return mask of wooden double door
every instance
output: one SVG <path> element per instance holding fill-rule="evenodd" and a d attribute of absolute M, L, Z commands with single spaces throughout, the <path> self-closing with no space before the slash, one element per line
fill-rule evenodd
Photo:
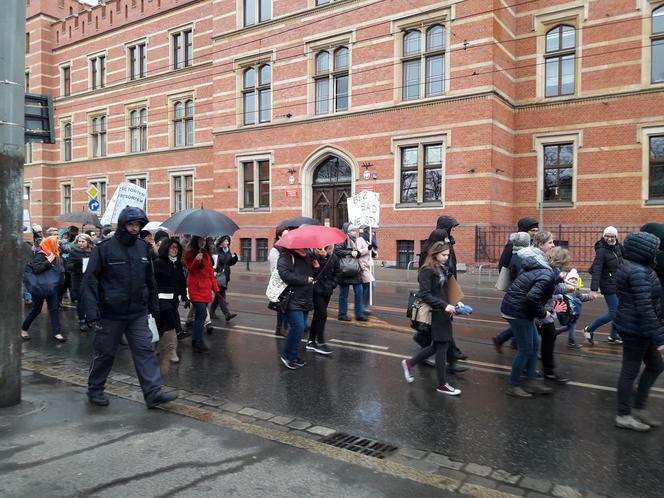
<path fill-rule="evenodd" d="M 350 196 L 351 190 L 351 183 L 344 184 L 313 186 L 313 218 L 318 220 L 324 225 L 340 228 L 348 219 L 347 200 Z"/>

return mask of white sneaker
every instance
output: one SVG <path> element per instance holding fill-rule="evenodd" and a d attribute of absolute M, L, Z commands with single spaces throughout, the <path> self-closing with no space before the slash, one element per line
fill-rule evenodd
<path fill-rule="evenodd" d="M 615 421 L 615 425 L 620 428 L 629 429 L 641 432 L 649 431 L 651 427 L 650 426 L 639 421 L 631 415 L 626 415 L 622 416 L 616 416 Z"/>
<path fill-rule="evenodd" d="M 403 359 L 401 363 L 404 375 L 405 378 L 408 383 L 411 383 L 415 381 L 414 377 L 413 377 L 409 367 L 408 368 L 407 360 Z"/>
<path fill-rule="evenodd" d="M 583 330 L 584 338 L 592 345 L 594 344 L 593 333 L 589 331 L 587 325 Z"/>
<path fill-rule="evenodd" d="M 443 386 L 439 386 L 436 390 L 437 392 L 445 394 L 452 396 L 457 396 L 461 394 L 461 390 L 453 387 L 449 384 L 448 383 Z"/>
<path fill-rule="evenodd" d="M 653 417 L 648 410 L 643 409 L 639 409 L 633 408 L 631 412 L 632 416 L 636 419 L 644 424 L 648 425 L 652 427 L 658 427 L 662 425 L 662 421 L 654 418 Z"/>

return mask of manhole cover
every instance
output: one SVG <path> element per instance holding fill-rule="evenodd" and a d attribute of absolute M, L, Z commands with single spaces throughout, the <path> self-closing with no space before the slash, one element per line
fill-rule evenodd
<path fill-rule="evenodd" d="M 383 459 L 396 451 L 398 447 L 370 439 L 356 436 L 344 433 L 336 433 L 320 440 L 322 442 L 329 445 L 380 459 Z"/>

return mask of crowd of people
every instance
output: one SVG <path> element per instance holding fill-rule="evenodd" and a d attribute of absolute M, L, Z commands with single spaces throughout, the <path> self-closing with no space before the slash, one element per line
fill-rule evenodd
<path fill-rule="evenodd" d="M 54 340 L 66 342 L 59 320 L 59 308 L 67 291 L 76 307 L 80 331 L 94 330 L 94 349 L 87 394 L 92 404 L 108 405 L 103 389 L 120 342 L 129 344 L 148 408 L 174 399 L 174 394 L 161 391 L 161 377 L 148 316 L 152 314 L 159 338 L 159 352 L 162 362 L 178 363 L 178 341 L 190 335 L 193 352 L 206 353 L 210 349 L 204 338 L 219 307 L 228 323 L 237 315 L 230 311 L 226 294 L 238 256 L 230 250 L 231 236 L 213 238 L 144 231 L 148 219 L 139 208 L 126 208 L 120 215 L 116 230 L 104 226 L 101 239 L 70 226 L 68 230 L 49 229 L 43 237 L 40 227 L 33 227 L 34 245 L 26 243 L 25 301 L 32 301 L 20 333 L 28 341 L 30 326 L 46 302 Z M 556 246 L 551 233 L 540 229 L 537 219 L 522 218 L 506 244 L 499 261 L 499 289 L 505 293 L 499 310 L 508 327 L 492 340 L 498 353 L 502 353 L 503 344 L 511 339 L 515 350 L 506 393 L 519 399 L 553 393 L 553 386 L 570 380 L 555 364 L 555 343 L 558 335 L 565 334 L 569 348 L 580 349 L 576 325 L 581 319 L 583 303 L 603 295 L 608 312 L 582 328 L 583 337 L 593 346 L 596 329 L 611 323 L 610 344 L 623 347 L 623 362 L 618 385 L 617 426 L 642 432 L 660 424 L 646 409 L 648 392 L 664 368 L 661 353 L 664 349 L 664 224 L 646 223 L 640 232 L 628 234 L 621 245 L 616 228 L 608 226 L 595 246 L 595 257 L 590 270 L 590 292 L 584 292 L 578 269 L 567 267 L 571 258 L 567 249 Z M 324 337 L 329 305 L 335 289 L 339 288 L 338 321 L 367 321 L 371 313 L 370 298 L 375 282 L 373 263 L 379 249 L 375 234 L 346 222 L 343 227 L 346 239 L 332 246 L 288 250 L 278 242 L 298 225 L 277 225 L 274 245 L 269 255 L 270 271 L 278 276 L 285 288 L 277 300 L 267 306 L 276 312 L 275 335 L 285 337 L 279 359 L 285 368 L 295 371 L 307 365 L 301 354 L 303 336 L 309 331 L 304 351 L 327 356 L 333 354 Z M 437 391 L 454 397 L 462 392 L 451 384 L 450 377 L 469 368 L 458 361 L 468 359 L 455 342 L 453 330 L 454 316 L 473 312 L 457 294 L 457 264 L 454 231 L 459 224 L 454 217 L 443 215 L 421 248 L 416 299 L 426 312 L 423 323 L 412 322 L 418 333 L 419 351 L 400 365 L 407 383 L 415 381 L 413 368 L 422 362 L 436 367 Z M 179 312 L 180 303 L 191 310 L 183 328 Z M 348 299 L 351 286 L 354 297 L 353 316 L 349 312 Z M 638 388 L 632 400 L 632 388 L 638 376 Z"/>

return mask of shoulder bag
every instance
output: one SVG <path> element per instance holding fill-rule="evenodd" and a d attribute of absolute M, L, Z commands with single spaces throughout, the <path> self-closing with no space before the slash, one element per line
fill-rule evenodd
<path fill-rule="evenodd" d="M 59 264 L 53 264 L 49 270 L 39 273 L 34 273 L 33 269 L 31 265 L 27 265 L 24 273 L 23 280 L 24 285 L 33 297 L 45 298 L 55 293 L 60 283 L 61 274 L 62 270 Z"/>
<path fill-rule="evenodd" d="M 508 267 L 502 267 L 495 285 L 496 289 L 497 289 L 505 293 L 509 288 L 511 284 L 510 271 Z"/>

